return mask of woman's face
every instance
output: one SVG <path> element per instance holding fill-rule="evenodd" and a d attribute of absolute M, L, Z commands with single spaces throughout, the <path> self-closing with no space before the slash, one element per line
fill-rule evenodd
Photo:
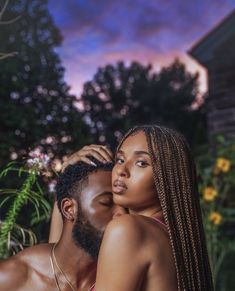
<path fill-rule="evenodd" d="M 152 166 L 147 144 L 145 133 L 142 130 L 129 137 L 125 140 L 116 155 L 116 161 L 112 173 L 112 190 L 114 197 L 114 202 L 119 205 L 130 209 L 134 211 L 139 211 L 154 207 L 159 204 L 153 178 Z"/>

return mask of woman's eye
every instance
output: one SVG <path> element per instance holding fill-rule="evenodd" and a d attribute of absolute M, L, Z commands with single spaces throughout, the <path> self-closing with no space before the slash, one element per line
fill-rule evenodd
<path fill-rule="evenodd" d="M 116 158 L 116 164 L 122 164 L 124 161 L 122 158 Z"/>
<path fill-rule="evenodd" d="M 149 165 L 146 161 L 137 161 L 136 164 L 141 167 L 145 167 Z"/>

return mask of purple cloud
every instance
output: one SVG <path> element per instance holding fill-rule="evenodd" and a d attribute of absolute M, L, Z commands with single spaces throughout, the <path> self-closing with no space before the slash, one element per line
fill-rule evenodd
<path fill-rule="evenodd" d="M 154 0 L 118 1 L 112 0 L 108 1 L 104 0 L 77 0 L 63 1 L 49 0 L 49 9 L 64 38 L 64 42 L 61 48 L 58 50 L 61 57 L 67 70 L 66 79 L 73 89 L 78 91 L 84 81 L 91 79 L 98 66 L 102 66 L 108 63 L 116 62 L 119 59 L 129 62 L 135 59 L 145 63 L 148 62 L 163 64 L 163 60 L 169 62 L 171 55 L 172 61 L 175 56 L 183 56 L 190 47 L 218 23 L 225 16 L 235 7 L 235 2 L 231 0 L 200 0 L 196 1 L 180 0 Z M 186 62 L 190 63 L 189 58 L 185 58 Z"/>

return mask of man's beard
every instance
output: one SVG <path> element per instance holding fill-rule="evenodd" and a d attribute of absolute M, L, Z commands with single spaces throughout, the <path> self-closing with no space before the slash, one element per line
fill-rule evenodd
<path fill-rule="evenodd" d="M 73 239 L 76 245 L 82 248 L 83 249 L 95 259 L 97 259 L 102 239 L 103 233 L 95 228 L 95 227 L 90 224 L 92 223 L 90 223 L 82 212 L 83 211 L 79 211 L 79 215 L 77 216 L 76 221 L 73 227 L 72 234 Z"/>

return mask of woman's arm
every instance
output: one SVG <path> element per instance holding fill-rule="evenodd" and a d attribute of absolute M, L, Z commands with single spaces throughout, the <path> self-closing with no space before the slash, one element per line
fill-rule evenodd
<path fill-rule="evenodd" d="M 57 203 L 55 200 L 53 207 L 52 213 L 50 226 L 49 239 L 49 243 L 57 243 L 60 238 L 62 231 L 63 223 L 61 214 L 59 211 L 57 204 Z"/>
<path fill-rule="evenodd" d="M 98 262 L 97 279 L 96 277 L 95 291 L 136 291 L 140 290 L 141 284 L 148 265 L 143 251 L 144 239 L 138 224 L 131 215 L 124 215 L 110 222 L 105 231 L 99 255 Z"/>

